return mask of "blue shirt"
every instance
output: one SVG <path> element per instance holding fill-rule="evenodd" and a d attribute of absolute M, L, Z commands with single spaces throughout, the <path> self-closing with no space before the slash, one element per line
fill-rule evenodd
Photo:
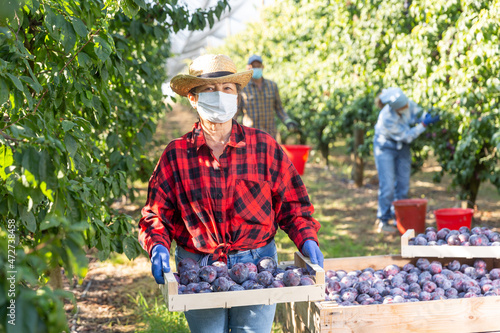
<path fill-rule="evenodd" d="M 398 150 L 402 148 L 403 143 L 410 143 L 422 133 L 426 130 L 422 123 L 422 110 L 415 102 L 411 101 L 409 103 L 409 107 L 400 115 L 387 104 L 382 109 L 379 114 L 378 120 L 375 126 L 375 140 L 382 145 L 384 141 L 389 140 L 396 141 Z"/>

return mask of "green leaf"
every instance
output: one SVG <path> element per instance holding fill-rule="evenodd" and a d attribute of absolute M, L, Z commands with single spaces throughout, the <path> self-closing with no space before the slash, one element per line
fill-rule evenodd
<path fill-rule="evenodd" d="M 74 157 L 76 152 L 78 148 L 78 144 L 77 142 L 71 134 L 67 133 L 64 138 L 64 142 L 69 155 L 72 157 Z"/>
<path fill-rule="evenodd" d="M 53 216 L 50 217 L 50 218 L 40 223 L 40 231 L 46 230 L 53 227 L 57 227 L 61 224 L 60 220 Z"/>
<path fill-rule="evenodd" d="M 116 179 L 114 182 L 113 180 L 112 187 L 112 191 L 115 197 L 119 197 L 120 196 L 120 192 L 119 183 Z"/>
<path fill-rule="evenodd" d="M 20 79 L 29 84 L 34 91 L 38 94 L 40 93 L 42 89 L 41 85 L 37 82 L 36 82 L 30 77 L 25 76 L 21 76 Z M 28 96 L 31 97 L 31 95 Z M 26 95 L 26 90 L 25 93 Z"/>
<path fill-rule="evenodd" d="M 111 46 L 109 44 L 106 40 L 100 37 L 94 37 L 94 50 L 99 59 L 103 62 L 105 62 L 109 57 L 112 52 Z"/>
<path fill-rule="evenodd" d="M 29 147 L 26 151 L 23 152 L 22 157 L 22 165 L 24 169 L 28 171 L 37 179 L 39 179 L 39 165 L 38 165 L 40 157 L 40 153 L 34 148 L 33 147 Z"/>
<path fill-rule="evenodd" d="M 98 117 L 96 118 L 100 119 L 103 116 L 104 112 L 103 105 L 99 97 L 94 95 L 92 98 L 92 103 L 93 107 L 97 112 Z"/>
<path fill-rule="evenodd" d="M 122 1 L 122 9 L 125 15 L 131 18 L 137 14 L 140 9 L 139 4 L 138 6 L 134 0 L 124 0 L 126 1 Z"/>
<path fill-rule="evenodd" d="M 144 9 L 147 9 L 146 4 L 144 0 L 134 0 L 135 3 L 139 6 Z"/>
<path fill-rule="evenodd" d="M 87 230 L 90 226 L 88 222 L 84 221 L 76 223 L 73 223 L 69 228 L 69 230 L 74 231 L 82 231 Z"/>
<path fill-rule="evenodd" d="M 12 166 L 14 161 L 13 158 L 13 154 L 11 148 L 7 146 L 1 144 L 0 149 L 0 178 L 4 180 L 8 179 L 7 178 L 7 174 L 5 171 L 6 168 Z"/>
<path fill-rule="evenodd" d="M 45 25 L 48 31 L 52 34 L 54 30 L 58 29 L 57 28 L 56 17 L 50 7 L 51 6 L 46 6 L 45 13 L 46 11 L 45 20 Z"/>
<path fill-rule="evenodd" d="M 144 147 L 145 146 L 147 142 L 145 137 L 143 133 L 142 132 L 138 132 L 136 137 L 140 145 Z"/>
<path fill-rule="evenodd" d="M 90 57 L 83 51 L 78 54 L 78 62 L 80 66 L 85 67 L 89 67 L 92 65 L 92 61 Z"/>
<path fill-rule="evenodd" d="M 44 189 L 56 189 L 58 184 L 55 173 L 55 168 L 53 163 L 49 154 L 45 149 L 40 153 L 39 168 L 39 173 L 41 182 L 42 182 L 40 186 L 44 194 L 47 195 Z"/>
<path fill-rule="evenodd" d="M 126 237 L 123 242 L 123 249 L 125 254 L 129 260 L 131 260 L 137 257 L 138 253 L 137 252 L 137 248 L 136 244 L 138 241 L 134 238 L 130 237 Z"/>
<path fill-rule="evenodd" d="M 76 33 L 81 37 L 86 37 L 88 33 L 87 27 L 82 20 L 76 17 L 71 17 L 71 22 Z"/>
<path fill-rule="evenodd" d="M 117 146 L 119 138 L 117 134 L 115 133 L 110 133 L 107 138 L 106 141 L 106 143 L 109 148 L 113 148 Z"/>
<path fill-rule="evenodd" d="M 65 53 L 67 53 L 71 52 L 71 51 L 75 45 L 76 41 L 76 36 L 75 31 L 70 23 L 65 20 L 64 19 L 64 24 L 61 28 L 61 30 L 63 37 L 63 45 Z"/>
<path fill-rule="evenodd" d="M 73 128 L 75 125 L 76 124 L 71 121 L 65 120 L 63 120 L 62 123 L 63 130 L 66 132 Z"/>
<path fill-rule="evenodd" d="M 9 88 L 4 78 L 0 77 L 0 106 L 9 100 Z"/>
<path fill-rule="evenodd" d="M 116 165 L 120 160 L 122 156 L 120 152 L 116 150 L 110 155 L 109 160 L 112 165 Z"/>
<path fill-rule="evenodd" d="M 209 13 L 207 17 L 209 23 L 209 27 L 212 28 L 214 24 L 214 20 L 213 13 Z"/>
<path fill-rule="evenodd" d="M 37 228 L 36 224 L 36 220 L 34 215 L 32 211 L 28 212 L 25 206 L 20 206 L 20 218 L 24 226 L 31 232 L 35 232 Z"/>
<path fill-rule="evenodd" d="M 15 76 L 9 73 L 6 73 L 14 84 L 14 85 L 19 91 L 24 92 L 24 89 L 22 84 L 20 80 Z"/>

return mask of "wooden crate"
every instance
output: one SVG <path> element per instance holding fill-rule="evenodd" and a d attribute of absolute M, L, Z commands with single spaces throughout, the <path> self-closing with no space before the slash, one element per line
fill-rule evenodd
<path fill-rule="evenodd" d="M 253 290 L 190 294 L 178 294 L 178 284 L 172 272 L 164 274 L 165 278 L 166 284 L 159 286 L 170 311 L 185 311 L 197 309 L 222 308 L 229 308 L 239 306 L 265 304 L 265 305 L 295 301 L 316 301 L 325 299 L 325 279 L 324 270 L 318 265 L 312 264 L 309 259 L 296 251 L 293 262 L 280 263 L 279 267 L 284 268 L 288 265 L 293 264 L 299 267 L 312 269 L 315 273 L 316 285 L 278 288 L 269 288 Z"/>
<path fill-rule="evenodd" d="M 411 238 L 415 237 L 415 232 L 413 229 L 409 229 L 401 236 L 401 256 L 407 258 L 429 257 L 444 258 L 493 258 L 500 259 L 500 246 L 450 246 L 446 245 L 424 246 L 409 245 L 408 243 Z"/>
<path fill-rule="evenodd" d="M 477 332 L 500 331 L 500 296 L 487 296 L 489 297 L 468 298 L 409 303 L 341 307 L 335 302 L 322 301 L 318 302 L 298 302 L 286 304 L 286 317 L 283 324 L 285 332 L 301 333 L 358 332 L 380 333 L 403 332 Z M 352 270 L 362 270 L 368 267 L 375 269 L 381 269 L 390 264 L 394 264 L 401 267 L 408 263 L 415 264 L 417 259 L 410 259 L 397 256 L 380 256 L 326 259 L 324 263 L 325 270 L 331 269 L 335 270 L 342 269 L 348 272 Z M 500 260 L 486 257 L 487 269 L 500 268 Z M 461 263 L 472 265 L 474 260 L 470 259 L 460 259 Z M 446 264 L 453 259 L 433 259 Z"/>

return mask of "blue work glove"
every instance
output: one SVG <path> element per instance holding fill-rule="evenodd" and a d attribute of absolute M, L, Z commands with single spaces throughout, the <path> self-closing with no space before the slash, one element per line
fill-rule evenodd
<path fill-rule="evenodd" d="M 152 274 L 154 277 L 157 284 L 165 284 L 163 273 L 166 273 L 170 271 L 169 260 L 170 257 L 169 252 L 166 247 L 160 244 L 158 244 L 153 247 L 151 259 L 152 265 Z"/>
<path fill-rule="evenodd" d="M 308 256 L 313 264 L 317 264 L 323 268 L 323 263 L 324 257 L 318 246 L 316 242 L 312 240 L 306 240 L 302 247 L 302 251 L 301 251 L 303 255 Z"/>
<path fill-rule="evenodd" d="M 427 126 L 438 121 L 439 121 L 440 117 L 439 115 L 434 116 L 434 117 L 429 113 L 427 113 L 424 118 L 422 122 L 425 125 L 423 126 Z"/>

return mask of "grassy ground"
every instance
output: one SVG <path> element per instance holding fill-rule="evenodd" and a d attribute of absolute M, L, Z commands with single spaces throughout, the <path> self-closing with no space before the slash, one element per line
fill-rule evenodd
<path fill-rule="evenodd" d="M 68 286 L 67 289 L 73 291 L 77 297 L 78 313 L 68 304 L 68 312 L 73 329 L 79 332 L 189 332 L 183 313 L 171 313 L 167 311 L 159 290 L 151 275 L 149 260 L 144 256 L 132 261 L 121 255 L 116 255 L 106 262 L 91 261 L 88 274 L 81 286 Z M 326 258 L 390 254 L 400 254 L 400 236 L 377 234 L 374 227 L 377 204 L 377 192 L 376 171 L 372 160 L 367 161 L 365 176 L 365 185 L 357 189 L 350 181 L 350 163 L 343 142 L 335 142 L 329 168 L 312 152 L 308 161 L 303 178 L 316 211 L 314 216 L 322 223 L 319 235 L 321 248 Z M 410 198 L 428 198 L 426 225 L 435 225 L 435 219 L 432 213 L 433 209 L 459 206 L 460 202 L 456 198 L 456 191 L 450 188 L 450 178 L 445 176 L 441 184 L 432 184 L 432 176 L 440 167 L 430 160 L 421 171 L 412 176 Z M 182 109 L 167 115 L 159 125 L 155 144 L 148 148 L 150 158 L 157 160 L 167 143 L 172 139 L 190 130 L 196 118 L 192 110 Z M 500 195 L 490 184 L 483 184 L 480 190 L 473 224 L 500 229 Z M 293 254 L 297 249 L 285 234 L 281 231 L 276 235 L 279 261 L 292 260 Z M 135 202 L 122 203 L 121 208 L 138 220 L 140 209 L 146 198 L 147 184 L 134 184 L 138 189 L 139 196 Z M 281 332 L 281 324 L 276 324 L 273 332 Z M 175 267 L 173 260 L 170 267 Z"/>

